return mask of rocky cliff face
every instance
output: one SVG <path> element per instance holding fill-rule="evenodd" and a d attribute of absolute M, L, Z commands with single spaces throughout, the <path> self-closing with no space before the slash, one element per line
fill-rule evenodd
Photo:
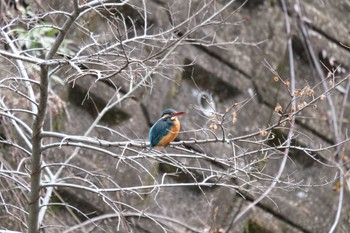
<path fill-rule="evenodd" d="M 181 119 L 183 132 L 179 137 L 180 141 L 202 140 L 222 138 L 221 125 L 212 123 L 211 108 L 223 114 L 231 105 L 234 113 L 224 125 L 226 137 L 233 138 L 258 132 L 257 136 L 246 140 L 235 140 L 229 143 L 221 142 L 181 145 L 184 149 L 168 148 L 146 154 L 146 147 L 113 146 L 104 148 L 110 152 L 109 156 L 104 152 L 82 148 L 72 161 L 73 165 L 92 172 L 90 186 L 119 187 L 115 192 L 108 193 L 109 200 L 103 200 L 95 193 L 76 191 L 69 188 L 58 188 L 55 194 L 61 201 L 75 206 L 91 218 L 111 215 L 111 206 L 124 214 L 119 232 L 163 232 L 163 228 L 153 221 L 155 219 L 176 232 L 290 232 L 294 233 L 328 232 L 334 222 L 338 207 L 339 191 L 337 187 L 338 169 L 334 164 L 334 150 L 316 151 L 321 146 L 326 147 L 337 143 L 331 112 L 332 108 L 338 115 L 343 112 L 338 133 L 343 140 L 349 124 L 348 80 L 333 89 L 331 81 L 335 83 L 348 75 L 350 66 L 348 14 L 350 6 L 345 0 L 332 3 L 319 1 L 287 1 L 288 12 L 286 16 L 279 1 L 263 1 L 251 0 L 242 5 L 242 1 L 235 2 L 218 16 L 217 20 L 227 18 L 226 25 L 213 23 L 190 34 L 166 62 L 165 68 L 153 74 L 152 79 L 119 104 L 110 109 L 90 136 L 112 142 L 132 142 L 141 144 L 146 142 L 149 128 L 159 117 L 163 109 L 170 107 L 188 113 Z M 91 126 L 98 115 L 112 98 L 122 98 L 133 86 L 133 81 L 116 72 L 108 78 L 99 81 L 95 74 L 87 74 L 81 77 L 75 76 L 75 70 L 64 68 L 57 74 L 68 82 L 63 86 L 57 84 L 52 86 L 58 100 L 64 102 L 64 107 L 47 118 L 45 128 L 69 135 L 81 135 Z M 114 35 L 106 33 L 112 26 L 105 23 L 105 17 L 134 17 L 137 30 L 143 31 L 144 20 L 148 21 L 150 32 L 170 30 L 175 25 L 186 20 L 190 12 L 201 8 L 202 1 L 155 1 L 146 1 L 148 15 L 147 19 L 140 17 L 136 8 L 124 8 L 114 15 L 93 12 L 85 18 L 89 30 L 101 36 L 101 47 L 107 47 Z M 287 139 L 289 123 L 274 128 L 266 133 L 275 135 L 262 146 L 258 142 L 266 137 L 262 130 L 282 119 L 275 107 L 280 104 L 283 110 L 291 103 L 290 83 L 291 79 L 288 44 L 289 37 L 293 48 L 296 90 L 300 92 L 310 87 L 313 93 L 305 94 L 296 100 L 299 109 L 325 92 L 325 88 L 332 88 L 332 103 L 322 98 L 304 110 L 296 119 L 296 133 L 283 174 L 267 197 L 235 223 L 236 216 L 264 192 L 278 172 L 283 158 L 283 142 Z M 59 163 L 75 151 L 70 147 L 65 147 L 64 143 L 58 150 L 48 150 L 44 156 L 48 161 Z M 344 200 L 338 232 L 349 232 L 349 204 Z M 156 50 L 158 46 L 154 40 L 150 46 L 145 39 L 144 44 L 135 44 L 140 59 Z M 117 214 L 108 220 L 99 222 L 96 231 L 116 232 Z M 51 212 L 67 225 L 75 224 L 74 220 L 68 220 L 66 210 L 52 208 Z M 82 178 L 91 175 L 68 168 L 62 173 L 67 177 L 78 177 L 78 183 L 84 183 Z M 89 36 L 78 30 L 73 30 L 66 38 L 78 41 L 88 40 Z M 198 19 L 225 5 L 227 1 L 214 1 L 205 13 L 197 15 Z M 173 32 L 175 38 L 179 38 L 193 27 L 194 20 Z M 338 152 L 337 158 L 346 159 L 350 148 L 347 142 Z M 108 68 L 109 64 L 98 64 L 97 59 L 93 65 L 87 64 L 90 70 L 98 70 L 104 65 Z M 70 7 L 55 2 L 51 4 L 56 10 Z M 290 20 L 291 33 L 287 36 L 285 16 Z M 278 147 L 272 153 L 265 154 L 262 148 L 269 147 Z M 57 224 L 57 218 L 48 218 L 46 225 Z M 140 70 L 140 77 L 134 76 L 136 84 L 146 72 Z M 221 181 L 220 173 L 227 180 L 219 185 L 211 185 Z M 308 151 L 299 150 L 300 146 L 316 149 Z M 223 161 L 231 161 L 234 165 L 225 167 Z M 195 158 L 196 153 L 200 156 L 207 155 L 210 159 Z M 54 97 L 49 104 L 57 106 Z M 191 157 L 181 156 L 192 151 Z M 325 82 L 321 80 L 333 72 Z M 211 39 L 214 46 L 208 43 L 207 37 Z M 261 151 L 250 155 L 255 149 Z M 76 44 L 77 49 L 85 44 Z M 117 26 L 112 31 L 118 33 Z"/>

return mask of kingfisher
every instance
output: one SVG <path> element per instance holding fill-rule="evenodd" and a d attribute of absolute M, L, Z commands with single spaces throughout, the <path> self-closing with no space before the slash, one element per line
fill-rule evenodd
<path fill-rule="evenodd" d="M 164 110 L 161 116 L 151 128 L 149 134 L 150 145 L 148 151 L 150 151 L 153 147 L 158 146 L 165 146 L 169 144 L 170 142 L 174 141 L 178 134 L 180 130 L 180 123 L 177 116 L 181 116 L 187 112 L 178 112 L 172 109 L 167 109 L 165 110 Z"/>

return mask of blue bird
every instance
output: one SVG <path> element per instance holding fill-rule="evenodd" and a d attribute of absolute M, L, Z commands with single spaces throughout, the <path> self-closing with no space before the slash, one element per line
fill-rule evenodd
<path fill-rule="evenodd" d="M 184 112 L 176 112 L 175 110 L 171 109 L 168 109 L 164 110 L 161 116 L 157 121 L 151 128 L 149 133 L 149 137 L 150 145 L 148 151 L 150 151 L 153 147 L 158 146 L 165 146 L 169 144 L 170 142 L 174 141 L 178 134 L 180 130 L 180 123 L 177 116 L 181 116 L 186 113 Z"/>

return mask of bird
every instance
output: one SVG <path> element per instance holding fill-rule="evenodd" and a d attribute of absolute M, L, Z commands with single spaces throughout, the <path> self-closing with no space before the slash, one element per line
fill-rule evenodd
<path fill-rule="evenodd" d="M 161 117 L 157 120 L 151 128 L 149 132 L 149 139 L 150 143 L 148 151 L 149 151 L 154 147 L 159 146 L 163 146 L 163 147 L 167 146 L 170 142 L 174 141 L 176 137 L 177 137 L 180 130 L 180 122 L 178 119 L 178 117 L 183 115 L 187 112 L 178 112 L 173 109 L 167 109 L 162 112 L 162 113 Z"/>

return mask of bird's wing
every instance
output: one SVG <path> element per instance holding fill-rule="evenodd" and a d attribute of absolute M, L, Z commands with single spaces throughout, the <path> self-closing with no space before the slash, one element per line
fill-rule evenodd
<path fill-rule="evenodd" d="M 159 120 L 152 126 L 149 133 L 150 147 L 156 146 L 161 140 L 161 139 L 169 133 L 170 129 L 171 126 L 166 122 L 161 120 Z"/>

